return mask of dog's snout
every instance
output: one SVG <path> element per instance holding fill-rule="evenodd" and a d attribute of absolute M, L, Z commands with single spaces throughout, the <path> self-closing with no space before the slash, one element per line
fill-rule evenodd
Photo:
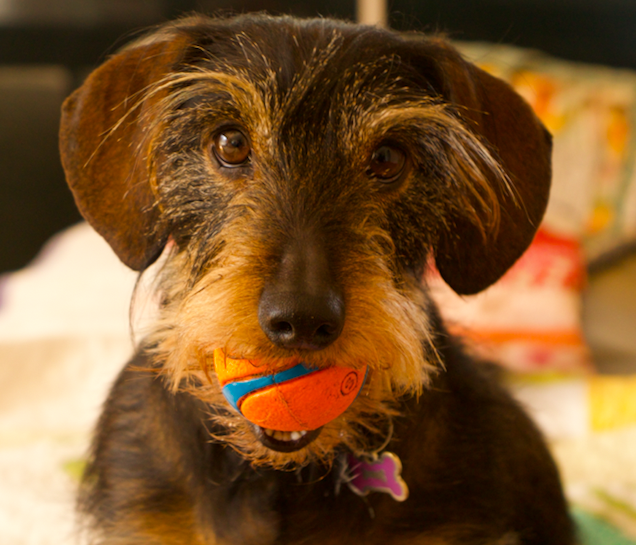
<path fill-rule="evenodd" d="M 319 244 L 311 243 L 299 244 L 287 249 L 281 259 L 279 268 L 266 285 L 260 297 L 258 315 L 260 326 L 272 343 L 278 346 L 291 349 L 319 350 L 328 346 L 338 338 L 342 331 L 345 319 L 345 307 L 343 295 L 333 280 L 329 261 L 325 251 Z"/>

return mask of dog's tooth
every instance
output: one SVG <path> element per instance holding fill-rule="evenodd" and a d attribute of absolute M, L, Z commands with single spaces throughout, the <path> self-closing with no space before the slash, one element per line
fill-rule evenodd
<path fill-rule="evenodd" d="M 267 436 L 280 441 L 290 442 L 291 441 L 297 441 L 304 437 L 308 432 L 304 430 L 296 431 L 291 432 L 287 431 L 274 430 L 266 428 L 262 428 L 263 433 Z"/>

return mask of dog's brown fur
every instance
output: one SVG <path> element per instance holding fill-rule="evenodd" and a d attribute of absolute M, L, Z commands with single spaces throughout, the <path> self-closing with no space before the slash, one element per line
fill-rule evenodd
<path fill-rule="evenodd" d="M 445 330 L 420 278 L 432 258 L 447 282 L 461 295 L 480 291 L 498 279 L 529 245 L 545 208 L 550 180 L 550 138 L 527 106 L 508 86 L 464 61 L 446 42 L 332 21 L 244 16 L 226 19 L 191 18 L 167 25 L 108 60 L 65 102 L 61 133 L 62 161 L 80 210 L 128 266 L 143 271 L 165 251 L 157 286 L 162 301 L 158 324 L 114 385 L 99 425 L 79 504 L 89 516 L 98 544 L 333 544 L 368 543 L 569 545 L 574 540 L 556 470 L 535 427 L 483 367 L 470 360 Z M 253 426 L 228 406 L 215 379 L 211 356 L 215 348 L 276 367 L 298 357 L 313 367 L 369 365 L 370 374 L 361 394 L 346 412 L 325 426 L 316 440 L 296 451 L 279 452 L 260 440 Z M 321 345 L 276 342 L 265 329 L 259 314 L 266 298 L 282 293 L 303 296 L 315 292 L 344 307 L 342 330 Z M 378 493 L 363 500 L 347 489 L 342 453 L 364 455 L 384 448 L 400 456 L 411 497 L 402 504 Z M 229 169 L 211 150 L 216 134 L 237 127 L 250 141 L 249 161 Z M 398 179 L 383 181 L 368 170 L 372 155 L 383 144 L 402 150 L 407 161 Z"/>

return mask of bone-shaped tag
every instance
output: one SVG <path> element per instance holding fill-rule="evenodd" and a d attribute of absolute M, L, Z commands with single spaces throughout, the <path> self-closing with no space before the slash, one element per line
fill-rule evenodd
<path fill-rule="evenodd" d="M 401 476 L 402 465 L 398 456 L 389 452 L 384 452 L 376 461 L 370 461 L 360 460 L 351 454 L 347 454 L 347 459 L 350 478 L 347 484 L 354 493 L 361 496 L 365 496 L 372 491 L 388 493 L 397 501 L 405 501 L 408 496 L 408 488 Z"/>

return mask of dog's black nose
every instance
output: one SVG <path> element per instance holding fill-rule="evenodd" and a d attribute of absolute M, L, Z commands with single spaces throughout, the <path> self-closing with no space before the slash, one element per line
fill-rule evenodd
<path fill-rule="evenodd" d="M 266 284 L 260 298 L 258 313 L 260 326 L 267 336 L 275 345 L 290 349 L 318 350 L 326 347 L 335 341 L 341 333 L 344 326 L 345 316 L 345 306 L 342 294 L 333 280 L 331 265 L 324 247 L 310 238 L 289 246 L 282 255 L 278 268 Z"/>
<path fill-rule="evenodd" d="M 329 345 L 339 337 L 344 324 L 344 305 L 341 298 L 335 293 L 319 295 L 312 295 L 291 291 L 278 292 L 270 290 L 266 290 L 261 297 L 259 308 L 259 320 L 261 327 L 269 339 L 278 346 L 291 349 L 319 350 Z"/>

